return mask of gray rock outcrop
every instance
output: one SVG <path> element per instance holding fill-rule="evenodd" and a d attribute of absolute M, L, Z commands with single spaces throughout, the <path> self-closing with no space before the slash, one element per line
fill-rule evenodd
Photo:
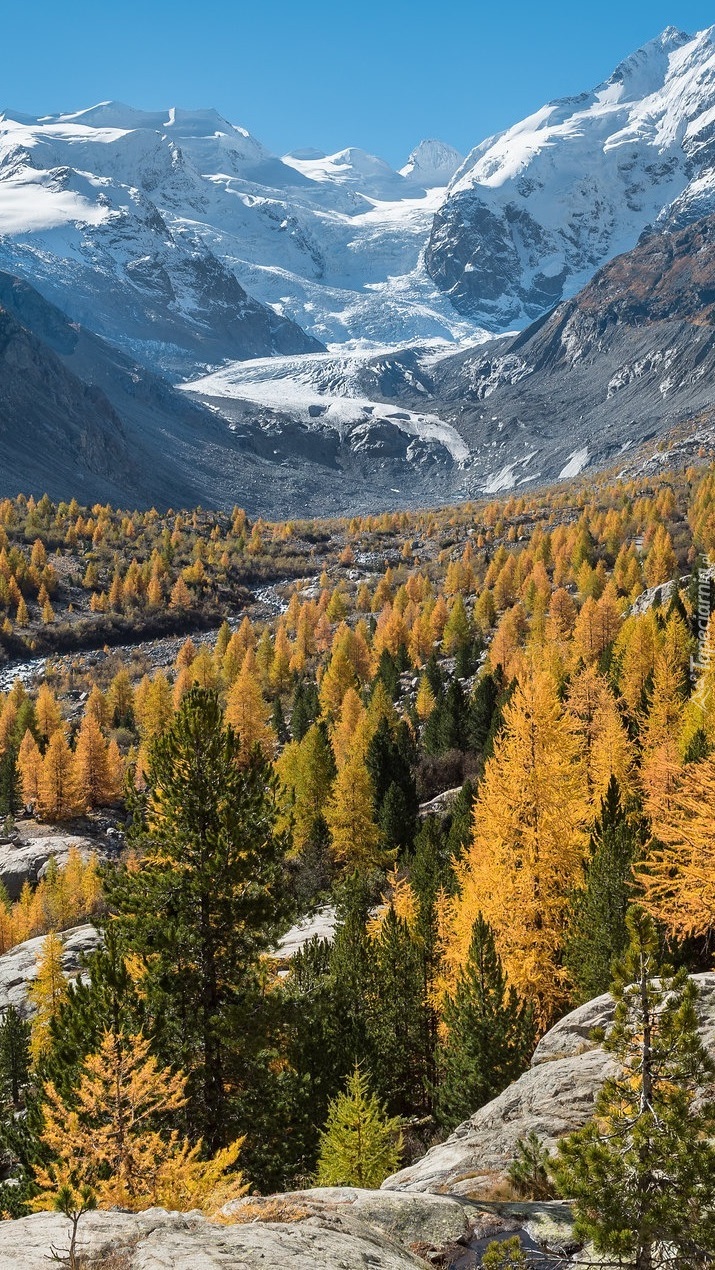
<path fill-rule="evenodd" d="M 86 858 L 96 849 L 96 845 L 85 837 L 49 830 L 47 826 L 23 825 L 17 834 L 0 839 L 0 879 L 12 901 L 18 900 L 25 881 L 34 883 L 41 877 L 44 868 L 53 856 L 61 867 L 66 863 L 70 849 L 74 847 Z"/>
<path fill-rule="evenodd" d="M 91 1212 L 81 1220 L 80 1249 L 98 1266 L 111 1258 L 111 1265 L 122 1270 L 230 1270 L 247 1270 L 254 1267 L 264 1270 L 316 1270 L 367 1270 L 424 1270 L 426 1263 L 366 1223 L 347 1215 L 332 1214 L 329 1218 L 308 1217 L 290 1222 L 255 1222 L 233 1225 L 213 1224 L 197 1213 L 181 1214 L 155 1209 L 137 1214 L 114 1211 Z M 0 1270 L 46 1270 L 51 1249 L 67 1250 L 69 1223 L 59 1214 L 41 1213 L 15 1221 L 0 1223 Z"/>
<path fill-rule="evenodd" d="M 434 1195 L 418 1195 L 380 1190 L 366 1190 L 353 1187 L 326 1187 L 257 1198 L 249 1197 L 228 1203 L 222 1212 L 235 1219 L 243 1214 L 261 1219 L 262 1213 L 268 1213 L 277 1201 L 289 1208 L 304 1211 L 315 1217 L 326 1217 L 331 1214 L 358 1219 L 407 1247 L 419 1243 L 439 1246 L 454 1243 L 467 1237 L 472 1225 L 466 1208 L 450 1196 Z"/>
<path fill-rule="evenodd" d="M 541 1040 L 533 1056 L 531 1068 L 504 1091 L 457 1128 L 445 1142 L 432 1148 L 420 1161 L 388 1178 L 383 1185 L 386 1190 L 414 1192 L 448 1192 L 477 1198 L 492 1193 L 495 1185 L 503 1181 L 514 1157 L 517 1141 L 533 1131 L 549 1150 L 553 1150 L 560 1138 L 584 1125 L 592 1114 L 596 1095 L 607 1075 L 616 1071 L 614 1059 L 590 1037 L 593 1029 L 607 1027 L 613 1016 L 613 1000 L 607 993 L 576 1009 L 559 1021 Z M 698 1011 L 702 1041 L 715 1057 L 715 974 L 693 975 L 699 990 Z"/>
<path fill-rule="evenodd" d="M 327 905 L 320 908 L 313 914 L 302 919 L 292 927 L 286 933 L 280 940 L 275 951 L 275 958 L 280 961 L 289 961 L 313 938 L 326 939 L 332 943 L 334 937 L 336 924 L 336 912 L 334 906 Z"/>
<path fill-rule="evenodd" d="M 37 974 L 37 967 L 44 936 L 39 936 L 19 944 L 0 957 L 0 1012 L 12 1005 L 25 1016 L 30 1013 L 27 997 L 28 987 Z M 101 938 L 95 927 L 90 924 L 83 924 L 58 933 L 63 943 L 62 964 L 64 973 L 70 978 L 75 978 L 80 973 L 80 959 L 98 946 Z"/>

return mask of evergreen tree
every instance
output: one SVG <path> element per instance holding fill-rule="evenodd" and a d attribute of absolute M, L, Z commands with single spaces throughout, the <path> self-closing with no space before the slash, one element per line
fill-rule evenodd
<path fill-rule="evenodd" d="M 479 752 L 483 751 L 489 733 L 502 686 L 502 677 L 498 671 L 485 671 L 476 682 L 469 706 L 469 717 L 466 725 L 469 748 Z"/>
<path fill-rule="evenodd" d="M 309 682 L 298 680 L 294 692 L 291 711 L 291 733 L 294 740 L 301 741 L 311 725 L 318 717 L 320 710 L 317 687 L 313 681 Z"/>
<path fill-rule="evenodd" d="M 290 734 L 286 722 L 280 697 L 276 697 L 273 706 L 271 725 L 278 742 L 283 745 L 290 740 Z"/>
<path fill-rule="evenodd" d="M 49 1044 L 42 1060 L 42 1075 L 50 1080 L 63 1096 L 69 1096 L 78 1083 L 80 1070 L 87 1055 L 98 1050 L 103 1033 L 110 1030 L 113 1035 L 135 1033 L 152 1022 L 141 986 L 142 968 L 140 961 L 132 963 L 124 948 L 117 923 L 111 920 L 104 928 L 102 943 L 83 960 L 82 973 L 68 985 L 67 991 L 49 1027 Z"/>
<path fill-rule="evenodd" d="M 356 870 L 345 878 L 337 893 L 336 927 L 330 960 L 330 973 L 336 1013 L 340 1020 L 340 1029 L 346 1060 L 337 1069 L 343 1071 L 369 1054 L 365 1004 L 370 986 L 371 942 L 367 933 L 367 925 L 375 897 L 374 881 L 364 872 Z"/>
<path fill-rule="evenodd" d="M 143 961 L 143 987 L 155 1016 L 161 1019 L 163 1058 L 187 1071 L 188 1119 L 193 1133 L 213 1152 L 238 1137 L 237 1122 L 241 1121 L 240 1091 L 263 1078 L 251 1065 L 262 1048 L 260 957 L 275 941 L 290 910 L 285 884 L 285 840 L 275 833 L 276 810 L 274 780 L 257 751 L 247 764 L 232 727 L 224 727 L 216 692 L 195 686 L 184 698 L 170 728 L 151 748 L 146 824 L 136 844 L 141 851 L 140 868 L 124 868 L 107 878 L 107 901 L 128 950 Z"/>
<path fill-rule="evenodd" d="M 488 1244 L 481 1262 L 482 1267 L 487 1270 L 527 1270 L 529 1263 L 522 1249 L 520 1240 L 517 1235 L 508 1239 L 498 1241 L 493 1240 Z"/>
<path fill-rule="evenodd" d="M 419 806 L 416 785 L 409 761 L 410 740 L 408 730 L 405 726 L 401 726 L 393 737 L 388 721 L 382 718 L 368 746 L 366 758 L 366 766 L 373 784 L 377 817 L 388 847 L 403 848 L 410 844 L 415 832 Z"/>
<path fill-rule="evenodd" d="M 0 1025 L 0 1100 L 4 1106 L 10 1105 L 17 1112 L 23 1104 L 25 1091 L 30 1081 L 30 1037 L 31 1031 L 29 1023 L 22 1018 L 15 1007 L 11 1005 L 6 1009 Z"/>
<path fill-rule="evenodd" d="M 330 1102 L 340 1090 L 340 1074 L 356 1055 L 350 1054 L 343 1027 L 343 1004 L 330 971 L 333 950 L 328 940 L 315 938 L 301 948 L 291 960 L 289 973 L 281 984 L 281 1004 L 286 1040 L 285 1060 L 300 1077 L 300 1086 L 291 1110 L 290 1131 L 284 1137 L 281 1153 L 284 1176 L 306 1178 L 314 1173 L 319 1148 L 320 1126 L 325 1123 Z"/>
<path fill-rule="evenodd" d="M 377 671 L 373 680 L 371 689 L 373 693 L 378 683 L 382 683 L 386 689 L 391 700 L 395 700 L 399 694 L 401 665 L 398 663 L 398 659 L 390 653 L 388 649 L 383 649 L 378 665 Z"/>
<path fill-rule="evenodd" d="M 476 791 L 474 781 L 467 779 L 450 807 L 450 818 L 447 836 L 447 845 L 450 856 L 457 856 L 468 846 L 471 839 Z"/>
<path fill-rule="evenodd" d="M 15 745 L 10 744 L 0 759 L 0 816 L 13 816 L 18 810 L 22 801 L 20 777 L 18 769 L 18 753 Z"/>
<path fill-rule="evenodd" d="M 613 960 L 623 954 L 629 941 L 624 920 L 633 895 L 632 868 L 638 847 L 637 836 L 622 808 L 617 780 L 612 776 L 592 838 L 584 889 L 576 891 L 571 899 L 565 955 L 565 964 L 576 987 L 576 1000 L 585 1002 L 607 991 L 611 981 Z"/>
<path fill-rule="evenodd" d="M 367 1040 L 374 1088 L 392 1113 L 409 1114 L 426 1111 L 428 1099 L 429 1054 L 425 1051 L 429 1040 L 425 1016 L 426 1005 L 423 969 L 418 943 L 407 922 L 398 917 L 391 905 L 381 922 L 379 934 L 369 942 L 370 989 L 366 1005 Z"/>
<path fill-rule="evenodd" d="M 442 754 L 451 749 L 464 749 L 467 744 L 467 705 L 464 690 L 458 679 L 450 678 L 446 689 L 438 699 L 437 704 L 425 725 L 423 738 L 425 750 L 432 754 Z"/>
<path fill-rule="evenodd" d="M 493 933 L 480 914 L 475 921 L 466 963 L 460 974 L 454 994 L 446 997 L 443 1014 L 446 1036 L 439 1053 L 440 1082 L 438 1096 L 439 1120 L 448 1128 L 454 1127 L 503 1090 L 525 1070 L 536 1040 L 536 1034 L 531 1011 L 518 997 L 513 987 L 509 987 L 495 945 Z"/>
<path fill-rule="evenodd" d="M 377 814 L 378 823 L 388 850 L 402 851 L 411 844 L 415 832 L 415 817 L 408 805 L 406 796 L 402 787 L 393 781 L 389 786 Z"/>
<path fill-rule="evenodd" d="M 399 1118 L 388 1117 L 376 1096 L 370 1092 L 367 1078 L 357 1065 L 346 1083 L 346 1090 L 331 1103 L 324 1133 L 321 1142 L 316 1181 L 317 1186 L 354 1186 L 372 1189 L 378 1188 L 387 1176 L 396 1170 L 399 1162 L 402 1146 Z"/>
<path fill-rule="evenodd" d="M 715 1238 L 715 1101 L 702 1092 L 711 1083 L 715 1070 L 698 1036 L 697 988 L 684 969 L 676 974 L 657 962 L 658 943 L 652 920 L 641 909 L 630 910 L 627 921 L 631 944 L 615 979 L 616 1015 L 604 1045 L 620 1063 L 620 1075 L 607 1080 L 597 1097 L 594 1117 L 584 1128 L 561 1141 L 554 1172 L 561 1191 L 575 1200 L 579 1235 L 594 1242 L 596 1250 L 638 1270 L 652 1270 L 660 1266 L 681 1266 L 693 1270 L 711 1264 Z"/>

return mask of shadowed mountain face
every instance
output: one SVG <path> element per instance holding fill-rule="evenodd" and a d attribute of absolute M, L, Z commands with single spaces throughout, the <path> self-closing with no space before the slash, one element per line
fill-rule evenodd
<path fill-rule="evenodd" d="M 20 491 L 61 499 L 108 500 L 123 506 L 244 506 L 251 514 L 286 515 L 331 513 L 447 497 L 451 487 L 453 461 L 442 445 L 424 446 L 416 467 L 407 454 L 412 438 L 391 427 L 381 439 L 376 423 L 374 445 L 350 448 L 338 429 L 312 426 L 290 414 L 238 400 L 224 411 L 181 392 L 66 316 L 24 281 L 0 272 L 0 495 L 13 495 Z"/>

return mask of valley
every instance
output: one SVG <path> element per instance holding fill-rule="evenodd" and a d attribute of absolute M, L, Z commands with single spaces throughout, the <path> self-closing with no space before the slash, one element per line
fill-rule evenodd
<path fill-rule="evenodd" d="M 586 1265 L 633 1270 L 711 1270 L 715 1242 L 715 26 L 690 35 L 671 25 L 624 59 L 604 81 L 535 109 L 469 148 L 426 138 L 392 163 L 357 146 L 272 148 L 215 109 L 161 108 L 163 71 L 191 34 L 192 75 L 199 84 L 207 13 L 162 24 L 148 110 L 111 99 L 83 109 L 0 113 L 0 1270 L 41 1270 L 49 1258 L 67 1270 L 429 1270 L 542 1270 Z M 367 72 L 389 54 L 392 76 L 376 90 L 387 139 L 408 99 L 416 21 L 395 40 L 385 11 L 359 79 L 363 128 L 374 105 Z M 314 26 L 303 78 L 327 116 L 324 29 Z M 242 92 L 253 70 L 255 13 L 241 13 L 233 76 Z M 488 13 L 478 15 L 468 92 L 489 80 Z M 255 108 L 301 111 L 279 76 L 267 75 Z M 303 15 L 271 15 L 272 50 L 304 36 Z M 429 23 L 436 50 L 423 89 L 437 109 L 439 25 Z M 150 5 L 130 52 L 138 70 L 156 14 Z M 507 75 L 512 120 L 529 99 Z M 339 63 L 347 83 L 356 48 L 344 42 Z"/>

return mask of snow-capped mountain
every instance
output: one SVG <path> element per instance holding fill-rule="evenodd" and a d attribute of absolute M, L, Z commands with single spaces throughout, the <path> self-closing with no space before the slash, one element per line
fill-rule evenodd
<path fill-rule="evenodd" d="M 0 490 L 11 493 L 29 472 L 33 488 L 71 496 L 77 475 L 91 495 L 232 506 L 234 502 L 279 515 L 306 508 L 344 511 L 468 496 L 538 479 L 570 478 L 584 467 L 610 462 L 676 427 L 687 439 L 708 411 L 715 353 L 711 347 L 715 205 L 715 28 L 691 37 L 671 28 L 629 58 L 597 89 L 550 105 L 474 149 L 467 158 L 435 139 L 420 143 L 400 170 L 354 146 L 329 155 L 307 148 L 279 156 L 213 110 L 144 112 L 110 101 L 78 113 L 36 118 L 5 112 L 0 122 Z"/>
<path fill-rule="evenodd" d="M 420 258 L 434 214 L 461 156 L 436 142 L 417 149 L 404 176 L 379 159 L 353 147 L 329 156 L 306 150 L 277 158 L 242 128 L 230 124 L 214 111 L 146 112 L 110 102 L 73 114 L 30 119 L 7 111 L 0 119 L 0 267 L 25 277 L 71 316 L 146 362 L 180 375 L 227 359 L 310 351 L 329 341 L 362 340 L 393 341 L 458 336 L 472 329 L 428 278 Z"/>
<path fill-rule="evenodd" d="M 450 145 L 431 139 L 420 143 L 400 170 L 354 146 L 329 155 L 308 148 L 278 157 L 247 132 L 211 110 L 142 111 L 112 101 L 72 114 L 32 118 L 7 112 L 0 119 L 0 268 L 24 277 L 72 317 L 143 362 L 179 378 L 191 378 L 228 360 L 308 353 L 335 344 L 361 347 L 468 338 L 522 326 L 586 283 L 603 263 L 635 245 L 644 231 L 686 222 L 715 209 L 715 28 L 692 37 L 670 27 L 620 65 L 608 80 L 590 92 L 552 103 L 462 157 Z"/>
<path fill-rule="evenodd" d="M 464 157 L 453 147 L 435 139 L 429 139 L 421 142 L 411 153 L 407 163 L 399 172 L 403 177 L 425 188 L 444 187 L 451 179 L 464 162 Z"/>
<path fill-rule="evenodd" d="M 426 257 L 429 274 L 448 293 L 458 310 L 497 332 L 526 322 L 582 286 L 605 261 L 635 245 L 643 231 L 672 223 L 683 224 L 715 209 L 715 27 L 691 37 L 671 27 L 623 62 L 605 83 L 576 97 L 556 101 L 474 149 L 454 177 L 447 197 L 435 217 Z"/>

